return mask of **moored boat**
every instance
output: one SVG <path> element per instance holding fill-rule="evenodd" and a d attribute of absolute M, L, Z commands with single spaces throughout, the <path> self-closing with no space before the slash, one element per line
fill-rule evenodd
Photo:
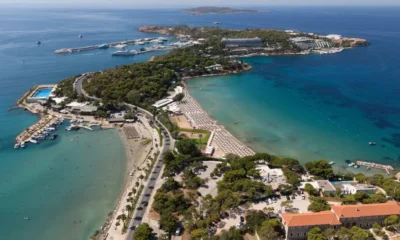
<path fill-rule="evenodd" d="M 21 144 L 17 143 L 14 145 L 14 149 L 16 149 L 20 147 L 20 145 Z"/>
<path fill-rule="evenodd" d="M 51 140 L 55 140 L 56 139 L 58 135 L 57 134 L 53 134 L 50 138 Z"/>

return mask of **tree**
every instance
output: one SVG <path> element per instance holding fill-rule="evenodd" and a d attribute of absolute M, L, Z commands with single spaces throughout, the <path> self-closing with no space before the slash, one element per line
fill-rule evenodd
<path fill-rule="evenodd" d="M 330 227 L 323 231 L 323 236 L 324 234 L 325 238 L 329 240 L 334 239 L 334 238 L 336 235 L 336 233 L 334 229 Z"/>
<path fill-rule="evenodd" d="M 152 238 L 153 234 L 153 229 L 146 223 L 142 223 L 135 229 L 133 237 L 134 240 L 148 240 Z"/>
<path fill-rule="evenodd" d="M 323 234 L 320 228 L 316 227 L 313 228 L 307 232 L 307 240 L 325 240 L 327 239 Z"/>
<path fill-rule="evenodd" d="M 139 92 L 135 90 L 132 90 L 128 92 L 126 96 L 128 102 L 133 104 L 137 105 L 140 100 L 140 94 Z"/>
<path fill-rule="evenodd" d="M 178 102 L 182 100 L 184 97 L 185 96 L 184 93 L 179 93 L 173 97 L 174 102 L 175 101 L 179 101 Z"/>
<path fill-rule="evenodd" d="M 387 226 L 395 225 L 395 224 L 399 223 L 399 216 L 395 215 L 392 215 L 384 219 L 384 225 Z"/>
<path fill-rule="evenodd" d="M 280 184 L 278 187 L 278 189 L 282 195 L 283 195 L 287 196 L 292 194 L 294 189 L 293 190 L 293 186 L 286 184 Z"/>
<path fill-rule="evenodd" d="M 363 240 L 374 239 L 374 238 L 371 232 L 367 230 L 362 229 L 356 226 L 353 226 L 350 230 L 353 236 L 352 235 L 352 240 Z"/>
<path fill-rule="evenodd" d="M 306 169 L 308 170 L 310 174 L 320 177 L 324 179 L 329 179 L 333 177 L 334 175 L 332 167 L 326 160 L 319 160 L 315 161 L 307 162 L 305 165 Z"/>
<path fill-rule="evenodd" d="M 120 227 L 120 222 L 118 220 L 115 225 L 115 231 L 119 225 Z"/>
<path fill-rule="evenodd" d="M 181 154 L 188 155 L 192 157 L 197 157 L 201 155 L 201 154 L 194 141 L 186 138 L 181 140 L 176 143 L 176 147 Z"/>
<path fill-rule="evenodd" d="M 342 200 L 342 205 L 353 205 L 357 204 L 357 202 L 354 196 L 352 195 L 346 195 Z"/>
<path fill-rule="evenodd" d="M 257 232 L 261 239 L 266 240 L 275 240 L 282 239 L 281 235 L 282 233 L 281 231 L 282 227 L 281 223 L 276 219 L 271 219 L 263 222 L 257 231 Z"/>
<path fill-rule="evenodd" d="M 234 227 L 231 227 L 228 231 L 224 230 L 218 235 L 215 236 L 211 239 L 216 240 L 243 240 L 243 238 L 242 234 L 239 230 Z"/>
<path fill-rule="evenodd" d="M 312 212 L 319 212 L 329 210 L 331 209 L 330 206 L 325 199 L 318 197 L 312 197 L 310 198 L 311 202 L 309 206 L 308 205 L 308 210 Z"/>
<path fill-rule="evenodd" d="M 368 198 L 368 194 L 364 192 L 356 192 L 354 195 L 354 199 L 359 202 L 363 202 L 364 199 Z"/>
<path fill-rule="evenodd" d="M 250 233 L 254 234 L 254 231 L 265 221 L 269 219 L 268 215 L 262 211 L 253 210 L 246 212 L 246 221 L 245 228 L 247 228 Z"/>
<path fill-rule="evenodd" d="M 312 185 L 308 183 L 305 185 L 305 189 L 304 190 L 310 194 L 308 195 L 315 196 L 319 196 L 319 191 L 312 186 Z"/>
<path fill-rule="evenodd" d="M 357 174 L 356 173 L 355 178 L 358 183 L 365 183 L 366 179 L 367 179 L 365 175 L 361 173 Z"/>
<path fill-rule="evenodd" d="M 366 204 L 379 203 L 383 203 L 387 202 L 387 199 L 385 195 L 381 193 L 377 193 L 379 194 L 373 194 L 369 195 L 369 197 L 365 199 L 363 199 L 363 203 Z"/>
<path fill-rule="evenodd" d="M 172 191 L 173 192 L 177 190 L 181 187 L 180 183 L 179 183 L 173 179 L 175 178 L 169 177 L 164 183 L 159 190 L 159 191 L 166 192 L 164 193 Z"/>
<path fill-rule="evenodd" d="M 170 234 L 172 234 L 176 229 L 178 225 L 178 221 L 176 217 L 170 213 L 163 213 L 160 218 L 159 223 L 163 230 L 164 230 Z"/>
<path fill-rule="evenodd" d="M 293 201 L 291 200 L 285 200 L 287 201 L 282 201 L 281 203 L 281 207 L 285 207 L 285 209 L 288 208 L 292 208 L 293 206 L 292 207 Z"/>
<path fill-rule="evenodd" d="M 191 239 L 196 240 L 207 239 L 207 233 L 205 229 L 203 229 L 199 228 L 201 229 L 196 229 L 191 232 Z"/>
<path fill-rule="evenodd" d="M 341 227 L 336 233 L 336 235 L 338 239 L 339 240 L 351 240 L 352 236 L 352 231 L 351 233 L 350 229 L 343 227 Z"/>
<path fill-rule="evenodd" d="M 130 205 L 126 205 L 126 210 L 129 212 L 133 210 L 132 206 Z"/>

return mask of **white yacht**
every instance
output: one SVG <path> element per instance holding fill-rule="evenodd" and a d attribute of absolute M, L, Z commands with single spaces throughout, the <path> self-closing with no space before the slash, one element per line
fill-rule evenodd
<path fill-rule="evenodd" d="M 30 139 L 29 142 L 36 144 L 39 142 L 33 139 Z"/>
<path fill-rule="evenodd" d="M 21 148 L 25 148 L 25 142 L 22 142 L 20 146 Z"/>
<path fill-rule="evenodd" d="M 17 143 L 14 145 L 14 149 L 16 149 L 20 147 L 20 145 L 21 144 Z"/>
<path fill-rule="evenodd" d="M 136 44 L 141 45 L 147 44 L 143 41 L 138 41 L 140 42 L 136 42 Z"/>
<path fill-rule="evenodd" d="M 112 47 L 120 49 L 122 49 L 128 46 L 125 44 L 118 44 Z"/>

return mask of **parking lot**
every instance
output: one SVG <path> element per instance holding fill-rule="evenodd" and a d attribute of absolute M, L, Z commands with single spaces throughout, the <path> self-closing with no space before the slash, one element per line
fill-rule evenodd
<path fill-rule="evenodd" d="M 274 213 L 279 213 L 279 211 L 284 212 L 286 212 L 284 207 L 281 207 L 281 203 L 284 201 L 288 201 L 287 200 L 286 196 L 281 196 L 281 198 L 276 198 L 276 200 L 271 202 L 272 199 L 267 201 L 261 201 L 257 203 L 252 204 L 251 208 L 249 209 L 256 210 L 264 210 L 265 208 L 269 208 L 273 207 L 274 209 Z M 305 199 L 303 200 L 301 196 L 298 195 L 294 197 L 296 198 L 290 200 L 293 201 L 292 206 L 293 208 L 297 208 L 299 213 L 309 212 L 307 209 L 310 203 L 307 193 L 305 193 Z"/>

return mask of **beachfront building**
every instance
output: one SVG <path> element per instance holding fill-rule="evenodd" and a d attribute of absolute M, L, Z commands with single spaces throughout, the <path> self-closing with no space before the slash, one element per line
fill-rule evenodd
<path fill-rule="evenodd" d="M 164 98 L 166 99 L 162 99 L 153 104 L 152 106 L 156 108 L 160 108 L 169 104 L 173 102 L 174 100 L 171 98 Z"/>
<path fill-rule="evenodd" d="M 356 205 L 344 205 L 332 206 L 330 211 L 326 211 L 314 213 L 301 213 L 297 214 L 287 213 L 282 213 L 281 216 L 286 235 L 286 239 L 291 240 L 303 240 L 307 239 L 307 232 L 314 227 L 319 227 L 322 231 L 330 227 L 336 230 L 342 227 L 350 228 L 354 226 L 367 229 L 371 228 L 373 223 L 376 222 L 382 226 L 384 219 L 392 215 L 400 215 L 400 208 L 399 203 L 390 200 L 389 202 L 376 204 Z"/>
<path fill-rule="evenodd" d="M 358 192 L 363 192 L 369 194 L 373 194 L 375 193 L 377 189 L 375 186 L 368 184 L 354 184 L 356 185 L 348 184 L 343 184 L 341 189 L 342 193 L 347 194 L 355 194 Z"/>
<path fill-rule="evenodd" d="M 334 40 L 339 40 L 343 37 L 341 35 L 335 34 L 330 34 L 326 36 L 326 38 Z"/>
<path fill-rule="evenodd" d="M 223 68 L 221 64 L 214 64 L 216 65 L 212 65 L 205 67 L 206 70 L 210 72 L 215 71 L 219 71 L 223 70 Z"/>
<path fill-rule="evenodd" d="M 249 47 L 260 47 L 262 46 L 262 42 L 260 38 L 256 37 L 254 38 L 223 38 L 221 42 L 225 46 L 223 47 L 230 48 Z"/>
<path fill-rule="evenodd" d="M 290 41 L 299 48 L 303 50 L 312 49 L 316 49 L 327 48 L 332 47 L 332 44 L 330 42 L 320 39 L 315 39 L 307 37 L 297 37 L 295 38 L 291 38 Z"/>
<path fill-rule="evenodd" d="M 326 196 L 331 196 L 335 194 L 336 193 L 336 189 L 332 183 L 330 181 L 326 180 L 315 180 L 317 181 L 307 182 L 301 182 L 300 185 L 299 189 L 304 190 L 306 184 L 310 184 L 316 189 L 321 192 Z"/>

